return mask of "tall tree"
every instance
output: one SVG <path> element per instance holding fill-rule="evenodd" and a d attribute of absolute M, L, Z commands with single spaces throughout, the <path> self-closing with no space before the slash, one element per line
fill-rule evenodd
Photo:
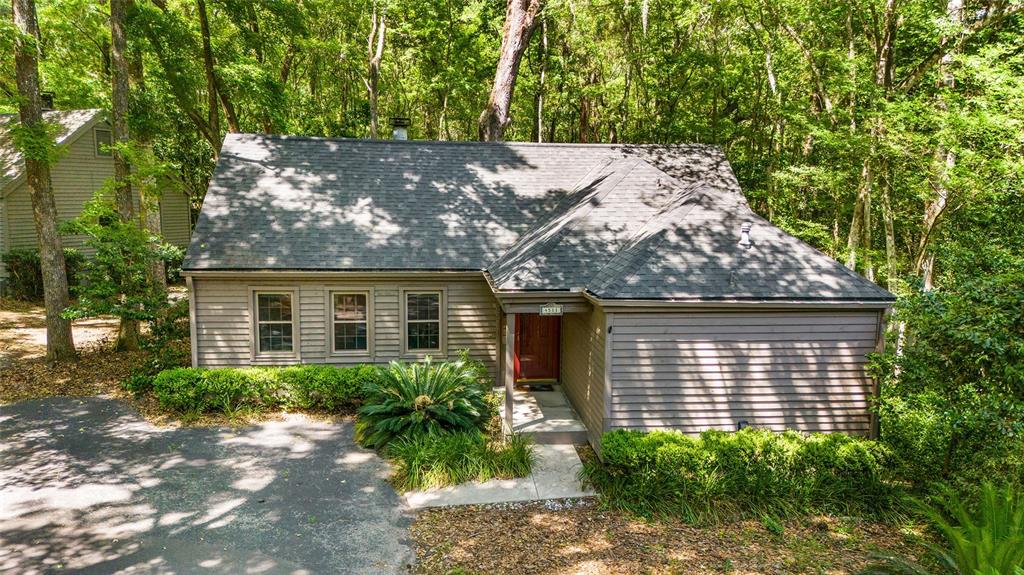
<path fill-rule="evenodd" d="M 504 139 L 505 131 L 510 121 L 510 109 L 519 68 L 524 53 L 536 24 L 536 17 L 540 7 L 540 0 L 508 0 L 500 51 L 493 83 L 488 102 L 478 121 L 479 139 L 483 141 L 500 141 Z"/>
<path fill-rule="evenodd" d="M 385 40 L 386 26 L 386 10 L 382 7 L 378 8 L 375 1 L 371 19 L 371 30 L 368 36 L 368 65 L 367 78 L 365 82 L 368 94 L 370 122 L 370 138 L 375 139 L 379 138 L 379 122 L 378 105 L 380 72 Z"/>
<path fill-rule="evenodd" d="M 51 363 L 73 359 L 76 355 L 70 321 L 61 316 L 70 304 L 62 242 L 57 227 L 57 216 L 50 176 L 50 164 L 53 158 L 54 141 L 43 120 L 38 77 L 38 49 L 39 33 L 34 0 L 12 0 L 13 19 L 17 34 L 15 45 L 16 82 L 18 87 L 20 126 L 15 137 L 24 156 L 26 175 L 31 199 L 40 255 L 47 325 L 47 361 Z"/>
<path fill-rule="evenodd" d="M 127 148 L 131 143 L 128 120 L 129 102 L 129 68 L 127 52 L 126 24 L 127 12 L 131 0 L 110 0 L 111 56 L 111 99 L 113 147 L 115 204 L 120 219 L 124 222 L 132 222 L 136 216 L 131 181 L 131 167 L 129 163 Z M 118 350 L 133 351 L 139 348 L 140 327 L 138 320 L 122 317 L 120 324 L 116 346 Z"/>

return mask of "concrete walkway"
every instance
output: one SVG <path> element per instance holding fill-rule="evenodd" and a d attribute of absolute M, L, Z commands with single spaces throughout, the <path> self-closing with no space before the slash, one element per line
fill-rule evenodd
<path fill-rule="evenodd" d="M 584 497 L 595 496 L 594 492 L 583 488 L 577 477 L 582 465 L 574 445 L 535 445 L 537 457 L 533 473 L 528 477 L 509 480 L 493 480 L 481 483 L 472 483 L 450 487 L 409 492 L 404 495 L 407 505 L 413 509 L 452 506 Z"/>

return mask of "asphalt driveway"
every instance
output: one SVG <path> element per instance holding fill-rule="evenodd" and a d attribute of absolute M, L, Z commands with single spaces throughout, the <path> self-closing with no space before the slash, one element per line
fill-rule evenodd
<path fill-rule="evenodd" d="M 351 423 L 318 422 L 299 416 L 234 430 L 225 428 L 154 428 L 123 403 L 97 398 L 52 398 L 0 406 L 0 573 L 36 574 L 49 573 L 197 573 L 224 574 L 403 573 L 414 558 L 406 534 L 410 518 L 386 480 L 387 470 L 382 459 L 353 443 Z"/>

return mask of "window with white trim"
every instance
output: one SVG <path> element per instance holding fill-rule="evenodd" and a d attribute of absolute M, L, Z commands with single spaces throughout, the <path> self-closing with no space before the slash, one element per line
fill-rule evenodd
<path fill-rule="evenodd" d="M 333 351 L 338 353 L 355 352 L 368 352 L 369 338 L 368 311 L 368 294 L 364 292 L 347 293 L 343 292 L 333 292 L 332 297 Z"/>
<path fill-rule="evenodd" d="M 290 353 L 294 351 L 294 330 L 292 306 L 292 294 L 287 292 L 255 292 L 256 308 L 257 348 L 259 353 Z"/>
<path fill-rule="evenodd" d="M 441 308 L 442 294 L 438 291 L 406 291 L 405 295 L 406 319 L 406 350 L 411 351 L 439 351 L 441 347 Z"/>

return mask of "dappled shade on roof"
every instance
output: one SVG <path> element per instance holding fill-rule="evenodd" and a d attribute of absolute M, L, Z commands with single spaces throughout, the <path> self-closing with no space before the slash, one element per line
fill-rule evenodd
<path fill-rule="evenodd" d="M 717 147 L 695 145 L 663 146 L 384 141 L 228 134 L 185 261 L 185 270 L 487 271 L 497 290 L 587 290 L 603 298 L 660 299 L 891 299 L 892 295 L 755 215 L 748 206 L 722 152 Z M 751 247 L 739 246 L 740 226 L 752 222 Z"/>

